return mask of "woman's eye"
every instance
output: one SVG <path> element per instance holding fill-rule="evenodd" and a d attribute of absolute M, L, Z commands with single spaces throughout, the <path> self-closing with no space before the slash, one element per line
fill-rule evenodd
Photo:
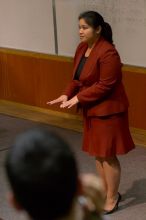
<path fill-rule="evenodd" d="M 86 26 L 84 26 L 80 27 L 79 25 L 79 29 L 83 29 L 84 30 L 89 28 Z"/>

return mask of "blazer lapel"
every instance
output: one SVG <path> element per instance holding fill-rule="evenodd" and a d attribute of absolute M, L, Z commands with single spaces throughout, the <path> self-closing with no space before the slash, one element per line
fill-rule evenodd
<path fill-rule="evenodd" d="M 78 53 L 77 58 L 73 71 L 73 79 L 74 77 L 74 76 L 78 67 L 80 61 L 82 57 L 85 53 L 88 47 L 88 46 L 86 43 L 83 48 L 82 46 L 82 48 Z"/>
<path fill-rule="evenodd" d="M 89 56 L 82 70 L 82 72 L 80 76 L 80 78 L 81 80 L 87 77 L 87 75 L 91 73 L 92 68 L 96 65 L 98 54 L 99 49 L 102 44 L 103 40 L 102 36 L 96 43 Z"/>

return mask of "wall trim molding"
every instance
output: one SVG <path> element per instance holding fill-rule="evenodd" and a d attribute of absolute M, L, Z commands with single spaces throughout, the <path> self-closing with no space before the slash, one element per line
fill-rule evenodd
<path fill-rule="evenodd" d="M 50 54 L 40 53 L 41 52 L 28 51 L 19 49 L 11 48 L 0 47 L 0 53 L 9 54 L 17 55 L 22 56 L 31 57 L 41 59 L 45 59 L 59 61 L 69 62 L 73 62 L 73 57 L 69 57 L 57 55 Z"/>
<path fill-rule="evenodd" d="M 82 132 L 82 117 L 78 115 L 76 115 L 60 112 L 47 109 L 34 106 L 27 105 L 19 103 L 7 101 L 8 100 L 0 100 L 0 113 L 14 117 L 16 117 L 33 121 L 37 122 L 51 125 L 67 129 L 73 130 L 78 132 Z M 131 127 L 130 130 L 134 141 L 137 146 L 139 146 L 146 147 L 146 130 Z"/>
<path fill-rule="evenodd" d="M 9 54 L 24 56 L 36 58 L 42 59 L 46 59 L 58 61 L 69 62 L 73 62 L 73 57 L 64 56 L 49 54 L 42 53 L 30 51 L 23 50 L 19 49 L 11 48 L 0 47 L 0 53 Z M 141 73 L 146 74 L 146 67 L 142 67 L 130 65 L 124 64 L 122 70 L 123 68 L 123 71 L 133 72 L 137 73 Z"/>

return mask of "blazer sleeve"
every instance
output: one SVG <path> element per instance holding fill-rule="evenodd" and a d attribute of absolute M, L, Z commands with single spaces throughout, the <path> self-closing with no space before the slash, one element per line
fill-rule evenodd
<path fill-rule="evenodd" d="M 65 95 L 67 95 L 68 99 L 72 98 L 72 97 L 78 93 L 79 89 L 79 81 L 77 80 L 71 80 L 68 84 L 66 88 L 62 94 Z"/>
<path fill-rule="evenodd" d="M 99 63 L 100 61 L 100 74 L 99 81 L 94 83 L 93 85 L 79 92 L 77 95 L 79 102 L 83 104 L 90 104 L 90 103 L 98 100 L 101 101 L 107 96 L 119 81 L 121 81 L 122 77 L 121 68 L 122 64 L 121 63 L 120 58 L 116 50 L 114 48 L 106 51 L 101 57 Z"/>

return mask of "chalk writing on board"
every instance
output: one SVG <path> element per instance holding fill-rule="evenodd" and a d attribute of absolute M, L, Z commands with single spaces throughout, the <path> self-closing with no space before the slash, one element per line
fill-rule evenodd
<path fill-rule="evenodd" d="M 95 10 L 102 14 L 105 18 L 107 22 L 108 22 L 112 25 L 113 29 L 117 26 L 119 25 L 119 21 L 120 22 L 120 26 L 123 24 L 125 31 L 129 30 L 133 32 L 133 33 L 138 31 L 138 29 L 146 27 L 146 15 L 145 11 L 146 7 L 146 0 L 138 0 L 140 1 L 134 0 L 129 0 L 123 1 L 119 0 L 94 0 L 88 1 L 90 0 L 84 0 L 82 11 L 84 7 L 84 10 Z"/>
<path fill-rule="evenodd" d="M 73 0 L 55 0 L 56 4 L 57 18 L 58 36 L 59 55 L 74 55 L 75 49 L 79 42 L 77 26 L 78 26 L 78 16 L 81 12 L 89 10 L 93 10 L 97 11 L 102 14 L 106 22 L 107 22 L 111 25 L 113 32 L 113 37 L 114 43 L 120 55 L 121 59 L 123 63 L 128 64 L 140 66 L 146 66 L 145 57 L 146 59 L 146 46 L 145 42 L 146 36 L 146 0 L 84 0 Z"/>

